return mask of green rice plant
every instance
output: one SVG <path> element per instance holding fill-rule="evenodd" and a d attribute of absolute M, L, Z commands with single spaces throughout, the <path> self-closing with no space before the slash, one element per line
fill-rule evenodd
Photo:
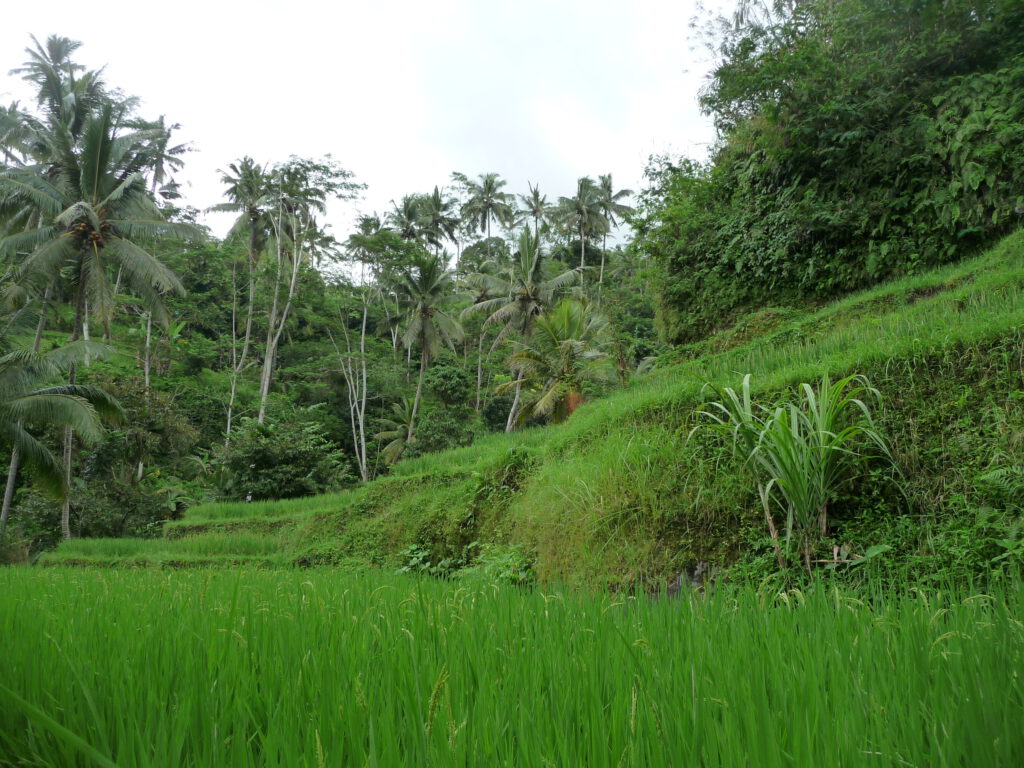
<path fill-rule="evenodd" d="M 592 768 L 679 766 L 778 768 L 785 766 L 955 766 L 1016 767 L 1024 750 L 1024 676 L 1011 673 L 1024 665 L 1024 587 L 1017 581 L 1003 583 L 986 595 L 943 589 L 867 596 L 818 583 L 808 590 L 783 592 L 721 587 L 698 598 L 662 599 L 550 588 L 539 589 L 329 570 L 144 571 L 0 568 L 0 766 L 107 766 L 139 768 L 319 766 L 588 766 Z"/>
<path fill-rule="evenodd" d="M 700 412 L 707 425 L 730 436 L 733 453 L 740 458 L 755 479 L 769 531 L 780 567 L 785 569 L 794 540 L 798 540 L 806 568 L 811 574 L 811 556 L 818 538 L 827 532 L 828 505 L 841 489 L 858 476 L 871 459 L 880 458 L 893 470 L 897 469 L 887 441 L 877 429 L 865 397 L 880 402 L 881 396 L 863 376 L 851 375 L 834 382 L 824 375 L 816 392 L 807 382 L 800 385 L 802 400 L 798 405 L 781 400 L 770 406 L 757 405 L 751 397 L 751 375 L 745 375 L 739 392 L 728 386 L 721 390 L 711 385 L 722 400 L 707 403 Z M 784 519 L 784 537 L 781 543 L 773 509 L 780 510 Z"/>

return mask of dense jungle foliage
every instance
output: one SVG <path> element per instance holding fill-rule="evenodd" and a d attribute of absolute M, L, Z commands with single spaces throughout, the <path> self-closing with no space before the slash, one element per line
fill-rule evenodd
<path fill-rule="evenodd" d="M 664 156 L 653 158 L 646 173 L 650 182 L 632 222 L 636 232 L 635 251 L 658 262 L 658 323 L 664 336 L 675 342 L 696 340 L 754 307 L 822 300 L 896 276 L 915 273 L 965 256 L 1021 223 L 1024 204 L 1024 9 L 1019 0 L 811 0 L 791 3 L 749 3 L 742 22 L 713 28 L 718 62 L 700 98 L 701 108 L 715 120 L 720 140 L 707 163 Z"/>
<path fill-rule="evenodd" d="M 237 217 L 228 236 L 220 240 L 196 223 L 201 212 L 187 206 L 174 179 L 191 149 L 174 141 L 176 125 L 139 116 L 136 103 L 75 62 L 79 43 L 55 36 L 29 47 L 24 65 L 12 71 L 37 89 L 37 102 L 0 110 L 0 226 L 0 373 L 3 383 L 1 447 L 9 461 L 0 527 L 9 557 L 17 559 L 71 537 L 159 535 L 163 524 L 197 502 L 287 498 L 340 489 L 388 473 L 397 461 L 471 443 L 481 435 L 567 419 L 581 403 L 627 380 L 641 360 L 658 350 L 645 269 L 614 241 L 632 193 L 614 186 L 611 175 L 578 179 L 575 195 L 551 200 L 535 186 L 513 195 L 498 174 L 452 174 L 447 185 L 402 197 L 384 214 L 359 215 L 355 231 L 338 240 L 324 223 L 329 204 L 354 200 L 365 187 L 333 158 L 290 158 L 272 164 L 245 157 L 224 166 L 224 201 L 211 208 Z"/>

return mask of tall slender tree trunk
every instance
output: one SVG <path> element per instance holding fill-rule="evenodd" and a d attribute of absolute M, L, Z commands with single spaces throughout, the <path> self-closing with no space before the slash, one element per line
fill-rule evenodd
<path fill-rule="evenodd" d="M 483 364 L 483 352 L 484 330 L 482 327 L 479 334 L 478 347 L 477 373 L 475 407 L 475 411 L 479 414 L 481 410 L 481 399 Z"/>
<path fill-rule="evenodd" d="M 104 334 L 103 336 L 104 342 L 109 344 L 111 340 L 111 326 L 114 312 L 112 311 L 110 316 L 104 319 Z M 116 309 L 117 303 L 117 298 L 122 277 L 123 270 L 123 266 L 119 266 L 113 293 L 114 301 L 114 309 Z"/>
<path fill-rule="evenodd" d="M 145 341 L 143 365 L 144 379 L 144 388 L 147 394 L 151 386 L 151 369 L 152 341 L 152 312 L 147 312 L 146 332 Z"/>
<path fill-rule="evenodd" d="M 261 382 L 260 405 L 257 423 L 263 424 L 276 355 L 290 312 L 297 286 L 302 260 L 304 255 L 302 245 L 306 232 L 304 228 L 300 230 L 296 227 L 292 234 L 293 248 L 291 260 L 291 273 L 288 285 L 285 304 L 278 318 L 277 313 L 282 261 L 282 255 L 279 250 L 278 270 L 271 315 L 271 321 L 268 325 L 268 337 Z"/>
<path fill-rule="evenodd" d="M 584 229 L 581 223 L 580 230 L 580 270 L 581 288 L 584 284 L 585 254 L 585 250 Z"/>
<path fill-rule="evenodd" d="M 233 291 L 232 314 L 232 371 L 230 379 L 230 392 L 226 418 L 225 447 L 230 444 L 230 437 L 233 424 L 233 414 L 237 391 L 238 380 L 245 368 L 251 344 L 252 327 L 255 301 L 255 237 L 250 236 L 250 252 L 248 256 L 248 301 L 246 313 L 246 321 L 241 354 L 237 356 L 237 314 L 236 265 L 232 264 L 232 285 Z"/>
<path fill-rule="evenodd" d="M 521 382 L 517 380 L 515 391 L 514 399 L 507 419 L 505 431 L 508 433 L 514 431 L 516 422 L 518 417 L 518 413 L 521 396 Z"/>
<path fill-rule="evenodd" d="M 61 516 L 61 533 L 64 540 L 71 539 L 70 520 L 73 444 L 74 430 L 69 426 L 64 429 L 63 456 L 66 488 L 67 492 L 63 501 Z M 79 339 L 81 334 L 86 333 L 85 312 L 87 306 L 85 298 L 85 269 L 83 264 L 80 270 L 75 319 L 69 342 L 73 343 Z M 77 365 L 73 362 L 69 367 L 68 384 L 72 386 L 77 382 Z"/>
<path fill-rule="evenodd" d="M 365 345 L 369 304 L 364 291 L 363 298 L 363 310 L 360 334 L 359 361 L 358 372 L 353 364 L 352 348 L 346 320 L 341 316 L 341 326 L 345 336 L 347 356 L 342 356 L 332 335 L 331 339 L 341 359 L 343 374 L 346 380 L 350 415 L 350 424 L 361 478 L 363 482 L 369 482 L 369 467 L 367 457 L 367 443 L 365 429 L 365 416 L 367 401 L 367 371 Z"/>
<path fill-rule="evenodd" d="M 518 415 L 521 397 L 521 372 L 513 371 L 517 378 L 514 399 L 509 414 L 506 425 L 506 433 L 514 431 Z M 532 327 L 528 320 L 524 324 L 523 335 L 525 344 L 529 343 Z"/>
<path fill-rule="evenodd" d="M 4 535 L 13 501 L 13 497 L 16 486 L 18 473 L 20 468 L 20 450 L 16 444 L 12 451 L 2 504 L 0 508 L 0 540 Z M 47 285 L 43 296 L 32 348 L 34 354 L 38 354 L 41 344 L 41 339 L 45 325 L 45 317 L 51 291 L 51 287 Z"/>
<path fill-rule="evenodd" d="M 429 348 L 424 342 L 417 387 L 414 400 L 413 408 L 407 433 L 406 443 L 407 447 L 411 443 L 414 436 L 415 422 L 421 395 L 425 372 L 428 364 L 429 352 Z"/>
<path fill-rule="evenodd" d="M 602 256 L 599 277 L 599 286 L 603 286 L 603 276 L 605 269 L 606 254 L 606 250 L 607 234 L 605 234 L 603 238 L 602 249 Z"/>

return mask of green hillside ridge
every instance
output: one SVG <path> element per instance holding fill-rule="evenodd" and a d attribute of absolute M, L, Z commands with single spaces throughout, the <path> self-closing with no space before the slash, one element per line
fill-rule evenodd
<path fill-rule="evenodd" d="M 483 438 L 470 447 L 401 461 L 390 475 L 348 492 L 288 501 L 200 505 L 165 526 L 163 540 L 70 540 L 41 558 L 44 564 L 216 565 L 237 562 L 415 569 L 446 575 L 474 565 L 515 562 L 543 580 L 595 585 L 665 582 L 703 562 L 732 567 L 735 578 L 758 578 L 774 570 L 757 492 L 723 445 L 701 435 L 688 440 L 707 382 L 734 387 L 749 372 L 757 395 L 766 397 L 826 374 L 864 373 L 883 394 L 878 423 L 890 435 L 898 464 L 907 479 L 909 504 L 891 485 L 869 476 L 832 508 L 832 526 L 820 552 L 862 553 L 875 544 L 892 548 L 870 563 L 874 575 L 916 581 L 973 577 L 1000 563 L 1010 566 L 1024 548 L 1020 534 L 1024 472 L 1024 231 L 1011 235 L 981 257 L 876 287 L 815 310 L 766 309 L 745 317 L 733 327 L 676 351 L 673 360 L 607 397 L 583 405 L 566 424 Z"/>

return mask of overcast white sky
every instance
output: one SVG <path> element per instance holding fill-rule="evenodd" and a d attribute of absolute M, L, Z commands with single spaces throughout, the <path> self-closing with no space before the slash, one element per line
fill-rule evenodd
<path fill-rule="evenodd" d="M 99 4 L 52 2 L 18 3 L 7 9 L 0 34 L 0 100 L 27 99 L 23 84 L 6 72 L 22 63 L 30 35 L 60 34 L 84 42 L 77 59 L 89 67 L 105 66 L 106 82 L 142 99 L 141 114 L 183 124 L 178 138 L 195 146 L 179 179 L 187 202 L 201 209 L 221 201 L 220 169 L 245 154 L 266 162 L 330 153 L 369 187 L 363 200 L 331 212 L 335 236 L 345 238 L 354 210 L 386 212 L 392 199 L 448 183 L 451 171 L 501 173 L 512 192 L 525 193 L 530 180 L 552 201 L 574 192 L 577 177 L 612 172 L 616 187 L 640 188 L 647 156 L 665 151 L 703 158 L 714 135 L 708 120 L 699 114 L 695 98 L 711 64 L 688 28 L 697 0 L 451 0 L 378 2 L 281 0 L 155 2 L 112 0 Z M 224 234 L 229 223 L 223 215 L 206 219 L 217 235 Z"/>

